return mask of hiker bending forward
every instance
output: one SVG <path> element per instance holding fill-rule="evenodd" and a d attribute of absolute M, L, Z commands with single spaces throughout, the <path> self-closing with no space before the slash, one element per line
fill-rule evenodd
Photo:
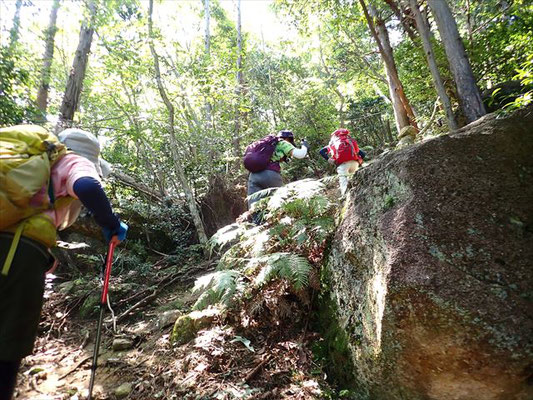
<path fill-rule="evenodd" d="M 278 136 L 270 135 L 254 143 L 247 148 L 244 160 L 245 167 L 251 172 L 248 181 L 248 196 L 260 191 L 268 188 L 279 187 L 283 186 L 280 163 L 287 160 L 292 157 L 302 159 L 307 155 L 308 145 L 306 141 L 302 140 L 301 148 L 294 147 L 294 136 L 292 132 L 288 130 L 279 131 Z M 265 196 L 259 196 L 248 200 L 249 210 L 254 202 Z M 247 163 L 247 157 L 254 158 L 252 165 Z M 262 154 L 266 155 L 266 159 L 257 161 L 257 158 L 261 158 Z"/>
<path fill-rule="evenodd" d="M 100 183 L 102 172 L 99 141 L 91 133 L 76 129 L 68 129 L 59 134 L 59 140 L 39 126 L 26 125 L 0 129 L 0 161 L 2 168 L 0 187 L 1 204 L 0 237 L 0 291 L 2 298 L 0 305 L 0 400 L 9 400 L 13 395 L 17 374 L 22 358 L 32 353 L 42 307 L 46 273 L 54 262 L 49 250 L 55 243 L 57 229 L 63 229 L 73 224 L 80 212 L 82 204 L 89 210 L 103 230 L 105 239 L 119 243 L 126 238 L 127 226 L 114 214 Z M 25 209 L 13 202 L 13 190 L 19 190 L 18 197 L 24 196 L 23 189 L 12 189 L 36 182 L 36 187 L 40 186 L 39 176 L 50 182 L 37 191 L 26 195 L 30 200 Z M 34 160 L 26 167 L 24 177 L 18 181 L 5 171 L 11 167 L 10 173 L 23 170 L 17 165 L 9 163 L 16 158 Z M 39 156 L 19 149 L 34 146 L 37 141 L 46 151 Z M 13 223 L 15 212 L 25 213 L 23 218 Z M 39 164 L 44 158 L 51 169 Z M 6 221 L 12 225 L 5 226 Z"/>
<path fill-rule="evenodd" d="M 348 182 L 351 177 L 358 169 L 363 162 L 364 153 L 359 149 L 356 140 L 351 137 L 348 130 L 341 128 L 332 133 L 330 141 L 328 145 L 320 150 L 320 154 L 331 164 L 337 166 L 337 173 L 339 176 L 339 183 L 341 195 L 345 194 L 348 186 Z"/>

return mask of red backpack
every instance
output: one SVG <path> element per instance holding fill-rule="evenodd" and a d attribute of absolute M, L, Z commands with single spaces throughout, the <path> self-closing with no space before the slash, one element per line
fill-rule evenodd
<path fill-rule="evenodd" d="M 351 138 L 347 129 L 339 129 L 332 133 L 330 143 L 328 147 L 328 152 L 335 162 L 336 165 L 339 165 L 345 162 L 350 161 L 356 161 L 360 162 L 360 158 L 358 154 L 359 150 L 357 143 L 355 139 Z"/>

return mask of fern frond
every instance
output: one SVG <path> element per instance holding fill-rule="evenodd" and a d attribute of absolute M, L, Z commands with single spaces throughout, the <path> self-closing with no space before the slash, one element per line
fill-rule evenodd
<path fill-rule="evenodd" d="M 293 257 L 291 265 L 291 273 L 293 284 L 296 289 L 301 289 L 309 284 L 309 275 L 311 270 L 311 266 L 305 257 L 297 256 Z"/>
<path fill-rule="evenodd" d="M 246 199 L 248 201 L 256 201 L 264 198 L 270 196 L 278 190 L 278 187 L 274 187 L 270 188 L 264 189 L 247 196 Z"/>
<path fill-rule="evenodd" d="M 264 296 L 256 296 L 256 298 L 250 303 L 249 307 L 249 311 L 248 311 L 251 316 L 255 316 L 259 315 L 264 308 L 265 304 L 265 300 Z"/>
<path fill-rule="evenodd" d="M 318 180 L 326 186 L 329 187 L 335 184 L 337 184 L 338 180 L 338 179 L 337 175 L 328 175 L 330 176 L 326 176 Z"/>
<path fill-rule="evenodd" d="M 269 264 L 262 268 L 256 277 L 254 281 L 255 285 L 258 286 L 262 286 L 270 281 L 276 277 L 278 273 L 278 269 L 273 265 Z"/>
<path fill-rule="evenodd" d="M 218 230 L 209 240 L 209 246 L 212 250 L 217 247 L 223 247 L 232 242 L 237 240 L 244 234 L 245 228 L 238 224 L 230 224 Z"/>
<path fill-rule="evenodd" d="M 193 290 L 193 293 L 202 292 L 198 299 L 195 303 L 193 307 L 194 310 L 200 310 L 210 305 L 217 303 L 223 303 L 226 307 L 230 305 L 235 295 L 240 290 L 240 272 L 233 270 L 224 270 L 215 272 L 201 277 L 196 280 Z"/>
<path fill-rule="evenodd" d="M 300 289 L 308 285 L 309 279 L 309 274 L 311 270 L 311 266 L 306 258 L 290 253 L 274 253 L 261 258 L 259 262 L 265 263 L 253 282 L 257 286 L 261 286 L 276 278 L 287 279 L 296 289 Z"/>
<path fill-rule="evenodd" d="M 312 235 L 316 238 L 318 242 L 320 242 L 328 237 L 335 229 L 335 222 L 332 216 L 323 216 L 313 219 L 311 222 L 310 231 Z"/>

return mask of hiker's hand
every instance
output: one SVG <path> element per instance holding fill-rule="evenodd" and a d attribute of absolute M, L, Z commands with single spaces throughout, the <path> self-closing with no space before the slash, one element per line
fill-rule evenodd
<path fill-rule="evenodd" d="M 126 237 L 128 229 L 128 225 L 121 221 L 118 230 L 112 230 L 107 228 L 103 228 L 103 233 L 105 238 L 108 243 L 112 241 L 117 244 L 118 244 L 126 239 Z"/>
<path fill-rule="evenodd" d="M 304 138 L 301 142 L 301 146 L 302 146 L 307 148 L 308 151 L 310 148 L 310 147 L 308 143 Z"/>
<path fill-rule="evenodd" d="M 332 165 L 335 165 L 335 160 L 331 157 L 329 158 L 328 159 L 328 163 Z"/>

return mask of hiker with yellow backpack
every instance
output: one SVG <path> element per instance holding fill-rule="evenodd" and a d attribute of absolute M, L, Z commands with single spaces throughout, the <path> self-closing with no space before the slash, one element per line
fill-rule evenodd
<path fill-rule="evenodd" d="M 96 137 L 90 133 L 79 129 L 68 129 L 60 133 L 59 139 L 40 126 L 30 125 L 21 125 L 0 129 L 0 294 L 2 298 L 0 302 L 0 400 L 9 400 L 13 395 L 17 374 L 22 358 L 32 353 L 42 306 L 46 272 L 54 261 L 49 249 L 56 244 L 56 232 L 73 224 L 80 212 L 82 205 L 88 209 L 102 229 L 106 240 L 117 244 L 125 239 L 128 228 L 112 211 L 109 201 L 102 188 L 100 180 L 104 175 L 103 167 L 107 169 L 105 162 L 99 157 L 101 147 Z"/>

